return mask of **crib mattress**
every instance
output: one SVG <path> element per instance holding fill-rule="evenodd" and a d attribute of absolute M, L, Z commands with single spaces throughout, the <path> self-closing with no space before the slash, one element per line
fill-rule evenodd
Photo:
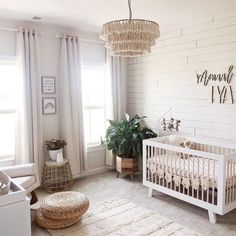
<path fill-rule="evenodd" d="M 198 158 L 190 156 L 186 159 L 184 159 L 177 155 L 169 154 L 164 155 L 160 155 L 155 157 L 149 158 L 147 162 L 147 166 L 151 173 L 157 175 L 161 178 L 165 178 L 169 182 L 174 181 L 176 185 L 182 184 L 189 188 L 190 184 L 193 188 L 199 188 L 200 185 L 205 189 L 209 188 L 209 187 L 213 188 L 217 188 L 218 172 L 218 161 L 210 159 Z M 234 177 L 236 180 L 236 175 L 232 176 L 232 174 L 227 182 L 228 186 L 233 181 L 229 181 Z M 236 170 L 236 166 L 234 166 L 235 171 Z M 236 173 L 233 170 L 232 173 Z"/>

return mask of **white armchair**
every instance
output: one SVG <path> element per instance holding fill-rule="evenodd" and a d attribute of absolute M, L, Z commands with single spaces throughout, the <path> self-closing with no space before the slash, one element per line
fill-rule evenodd
<path fill-rule="evenodd" d="M 28 164 L 27 164 L 12 166 L 0 168 L 3 171 L 17 183 L 21 186 L 26 190 L 27 195 L 31 194 L 32 198 L 31 199 L 31 204 L 35 203 L 37 201 L 37 197 L 34 191 L 40 184 L 39 176 L 38 174 L 38 170 L 36 164 L 30 163 Z"/>

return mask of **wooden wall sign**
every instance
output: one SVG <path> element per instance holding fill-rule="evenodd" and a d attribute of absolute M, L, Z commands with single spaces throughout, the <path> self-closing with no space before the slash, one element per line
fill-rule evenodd
<path fill-rule="evenodd" d="M 223 103 L 227 102 L 233 104 L 234 104 L 234 100 L 232 87 L 231 84 L 233 76 L 233 65 L 231 65 L 228 70 L 228 72 L 221 74 L 212 74 L 207 72 L 209 71 L 205 70 L 202 74 L 196 74 L 197 78 L 197 83 L 200 84 L 204 84 L 202 85 L 207 86 L 212 83 L 211 88 L 211 103 Z"/>

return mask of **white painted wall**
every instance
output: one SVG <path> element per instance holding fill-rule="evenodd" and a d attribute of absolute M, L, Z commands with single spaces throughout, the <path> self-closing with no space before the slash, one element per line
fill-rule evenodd
<path fill-rule="evenodd" d="M 56 97 L 58 102 L 58 78 L 59 67 L 60 45 L 60 38 L 54 38 L 55 34 L 65 33 L 69 33 L 73 32 L 79 35 L 80 38 L 83 39 L 88 40 L 88 42 L 81 41 L 81 55 L 83 63 L 88 63 L 92 62 L 101 63 L 105 63 L 105 50 L 103 44 L 98 43 L 94 42 L 99 40 L 97 34 L 86 32 L 78 32 L 73 29 L 52 25 L 40 24 L 36 24 L 14 21 L 0 21 L 0 27 L 11 27 L 15 28 L 19 26 L 19 25 L 24 26 L 31 27 L 38 30 L 43 33 L 43 34 L 39 41 L 40 45 L 41 73 L 42 76 L 56 76 Z M 0 30 L 0 58 L 5 56 L 9 57 L 15 57 L 16 53 L 16 33 L 7 31 Z M 58 112 L 54 115 L 43 115 L 43 139 L 59 138 L 59 121 Z M 105 166 L 105 150 L 99 150 L 98 153 L 94 150 L 88 153 L 88 162 L 89 172 L 100 170 Z M 48 159 L 48 154 L 45 149 L 45 159 Z M 58 103 L 57 104 L 57 111 L 59 108 Z"/>
<path fill-rule="evenodd" d="M 200 73 L 206 69 L 212 73 L 222 73 L 227 72 L 229 65 L 235 65 L 234 72 L 236 76 L 236 12 L 235 14 L 216 16 L 207 22 L 179 29 L 162 34 L 151 54 L 145 57 L 129 59 L 128 64 L 128 112 L 132 115 L 136 114 L 148 116 L 147 122 L 149 126 L 157 131 L 158 129 L 158 119 L 170 108 L 172 108 L 172 116 L 178 119 L 182 120 L 181 127 L 181 133 L 227 140 L 236 143 L 236 104 L 210 104 L 210 87 L 205 87 L 196 83 L 196 72 Z M 236 103 L 236 78 L 234 75 L 232 83 L 234 98 Z"/>

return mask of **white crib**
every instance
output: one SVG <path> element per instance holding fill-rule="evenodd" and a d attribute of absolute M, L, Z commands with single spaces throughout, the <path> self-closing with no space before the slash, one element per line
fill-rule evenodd
<path fill-rule="evenodd" d="M 193 143 L 193 149 L 192 149 L 161 143 L 158 138 L 143 140 L 143 184 L 149 188 L 148 194 L 151 198 L 153 190 L 156 190 L 190 203 L 208 210 L 209 218 L 212 223 L 216 223 L 216 214 L 223 215 L 236 208 L 236 149 L 235 145 L 218 143 L 211 141 L 189 137 L 185 137 Z"/>

